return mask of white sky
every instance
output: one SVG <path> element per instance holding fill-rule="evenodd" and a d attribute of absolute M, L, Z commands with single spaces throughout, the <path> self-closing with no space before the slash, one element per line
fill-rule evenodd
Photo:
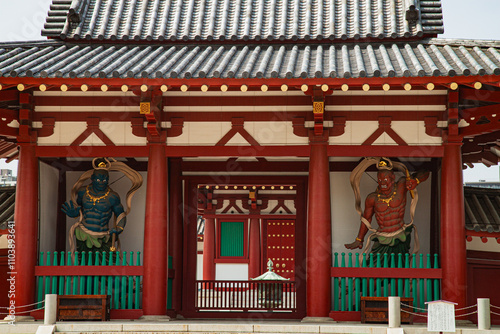
<path fill-rule="evenodd" d="M 445 34 L 439 36 L 444 38 L 484 39 L 500 40 L 500 0 L 442 0 L 445 25 Z M 48 0 L 0 0 L 0 41 L 44 40 L 40 33 L 45 21 L 46 14 L 52 1 Z M 494 181 L 499 181 L 499 169 L 497 165 L 487 169 L 484 165 L 478 165 L 473 169 L 464 171 L 464 181 L 469 182 L 481 180 Z M 13 169 L 17 174 L 17 167 L 15 162 L 7 164 L 0 160 L 0 168 Z"/>

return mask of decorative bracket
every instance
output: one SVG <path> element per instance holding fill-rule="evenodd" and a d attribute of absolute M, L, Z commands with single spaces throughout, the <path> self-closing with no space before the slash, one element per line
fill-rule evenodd
<path fill-rule="evenodd" d="M 379 128 L 371 135 L 365 140 L 362 145 L 372 145 L 384 132 L 388 134 L 398 145 L 405 146 L 409 145 L 391 128 L 392 117 L 386 116 L 382 116 L 378 118 L 379 124 Z"/>
<path fill-rule="evenodd" d="M 41 119 L 42 123 L 42 128 L 36 129 L 38 139 L 39 138 L 52 136 L 54 133 L 55 122 L 55 118 L 49 117 L 44 117 Z"/>

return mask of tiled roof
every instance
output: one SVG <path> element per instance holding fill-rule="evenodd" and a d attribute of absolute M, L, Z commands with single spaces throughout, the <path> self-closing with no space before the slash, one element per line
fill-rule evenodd
<path fill-rule="evenodd" d="M 441 0 L 187 0 L 53 0 L 42 34 L 46 36 L 74 39 L 103 40 L 145 40 L 149 41 L 178 40 L 192 41 L 199 40 L 275 40 L 342 39 L 387 38 L 431 37 L 444 32 L 441 5 Z"/>
<path fill-rule="evenodd" d="M 481 43 L 475 43 L 454 45 L 453 41 L 437 40 L 429 40 L 424 43 L 419 42 L 398 44 L 388 43 L 321 45 L 296 44 L 286 45 L 263 44 L 257 45 L 237 45 L 229 46 L 217 44 L 205 45 L 111 45 L 90 45 L 59 42 L 17 43 L 0 44 L 0 77 L 53 77 L 86 78 L 265 78 L 330 78 L 439 76 L 500 75 L 500 43 L 489 43 L 496 46 L 480 47 Z"/>
<path fill-rule="evenodd" d="M 465 187 L 464 187 L 465 207 L 465 217 L 466 229 L 478 232 L 500 232 L 500 189 Z"/>
<path fill-rule="evenodd" d="M 14 221 L 15 194 L 16 186 L 7 186 L 5 187 L 0 187 L 0 229 L 6 229 L 9 221 Z"/>

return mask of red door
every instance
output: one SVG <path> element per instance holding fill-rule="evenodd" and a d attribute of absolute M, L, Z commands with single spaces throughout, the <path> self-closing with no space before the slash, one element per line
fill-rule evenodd
<path fill-rule="evenodd" d="M 267 238 L 266 236 L 267 243 L 265 264 L 270 258 L 274 264 L 274 272 L 285 278 L 289 278 L 293 281 L 295 278 L 295 220 L 267 220 Z"/>

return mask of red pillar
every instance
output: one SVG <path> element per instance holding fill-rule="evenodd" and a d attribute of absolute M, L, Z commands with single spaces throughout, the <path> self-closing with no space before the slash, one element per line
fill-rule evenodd
<path fill-rule="evenodd" d="M 309 172 L 308 209 L 307 244 L 307 317 L 328 317 L 331 309 L 331 268 L 332 264 L 331 245 L 331 218 L 329 165 L 327 151 L 327 142 L 328 138 L 316 136 L 311 138 L 311 146 Z"/>
<path fill-rule="evenodd" d="M 214 261 L 215 253 L 215 223 L 213 218 L 205 218 L 205 224 L 203 250 L 203 280 L 215 280 L 215 265 Z"/>
<path fill-rule="evenodd" d="M 146 207 L 145 220 L 144 245 L 144 251 L 143 255 L 144 263 L 143 294 L 143 312 L 145 316 L 162 316 L 166 314 L 167 261 L 167 186 L 167 166 L 165 154 L 165 144 L 155 144 L 149 146 L 149 156 L 147 182 Z"/>
<path fill-rule="evenodd" d="M 13 299 L 16 307 L 20 307 L 31 304 L 35 302 L 35 270 L 37 255 L 37 247 L 38 243 L 37 238 L 38 230 L 37 226 L 38 218 L 38 162 L 35 153 L 35 145 L 31 144 L 20 144 L 18 171 L 18 178 L 16 190 L 15 209 L 15 214 L 14 219 L 15 223 L 14 244 L 15 248 L 8 249 L 15 251 L 15 269 L 8 271 L 14 273 L 9 278 L 14 278 L 15 286 L 15 295 Z M 19 311 L 26 311 L 37 307 L 20 308 Z M 21 316 L 29 316 L 29 314 L 21 314 Z"/>
<path fill-rule="evenodd" d="M 255 278 L 261 275 L 261 267 L 260 262 L 261 258 L 260 233 L 260 224 L 259 219 L 255 218 L 250 219 L 249 244 L 249 265 L 248 274 L 249 278 Z"/>
<path fill-rule="evenodd" d="M 183 263 L 183 242 L 183 212 L 182 189 L 182 183 L 181 158 L 171 158 L 170 161 L 170 176 L 169 181 L 170 207 L 169 214 L 170 219 L 169 223 L 170 229 L 170 253 L 172 256 L 172 266 L 175 273 L 172 290 L 172 307 L 175 311 L 179 311 L 181 309 L 183 273 L 182 271 Z"/>
<path fill-rule="evenodd" d="M 444 145 L 444 154 L 442 162 L 441 179 L 441 263 L 443 275 L 442 284 L 442 299 L 453 302 L 458 303 L 457 308 L 466 307 L 466 247 L 464 205 L 461 151 L 461 142 L 449 142 Z"/>

